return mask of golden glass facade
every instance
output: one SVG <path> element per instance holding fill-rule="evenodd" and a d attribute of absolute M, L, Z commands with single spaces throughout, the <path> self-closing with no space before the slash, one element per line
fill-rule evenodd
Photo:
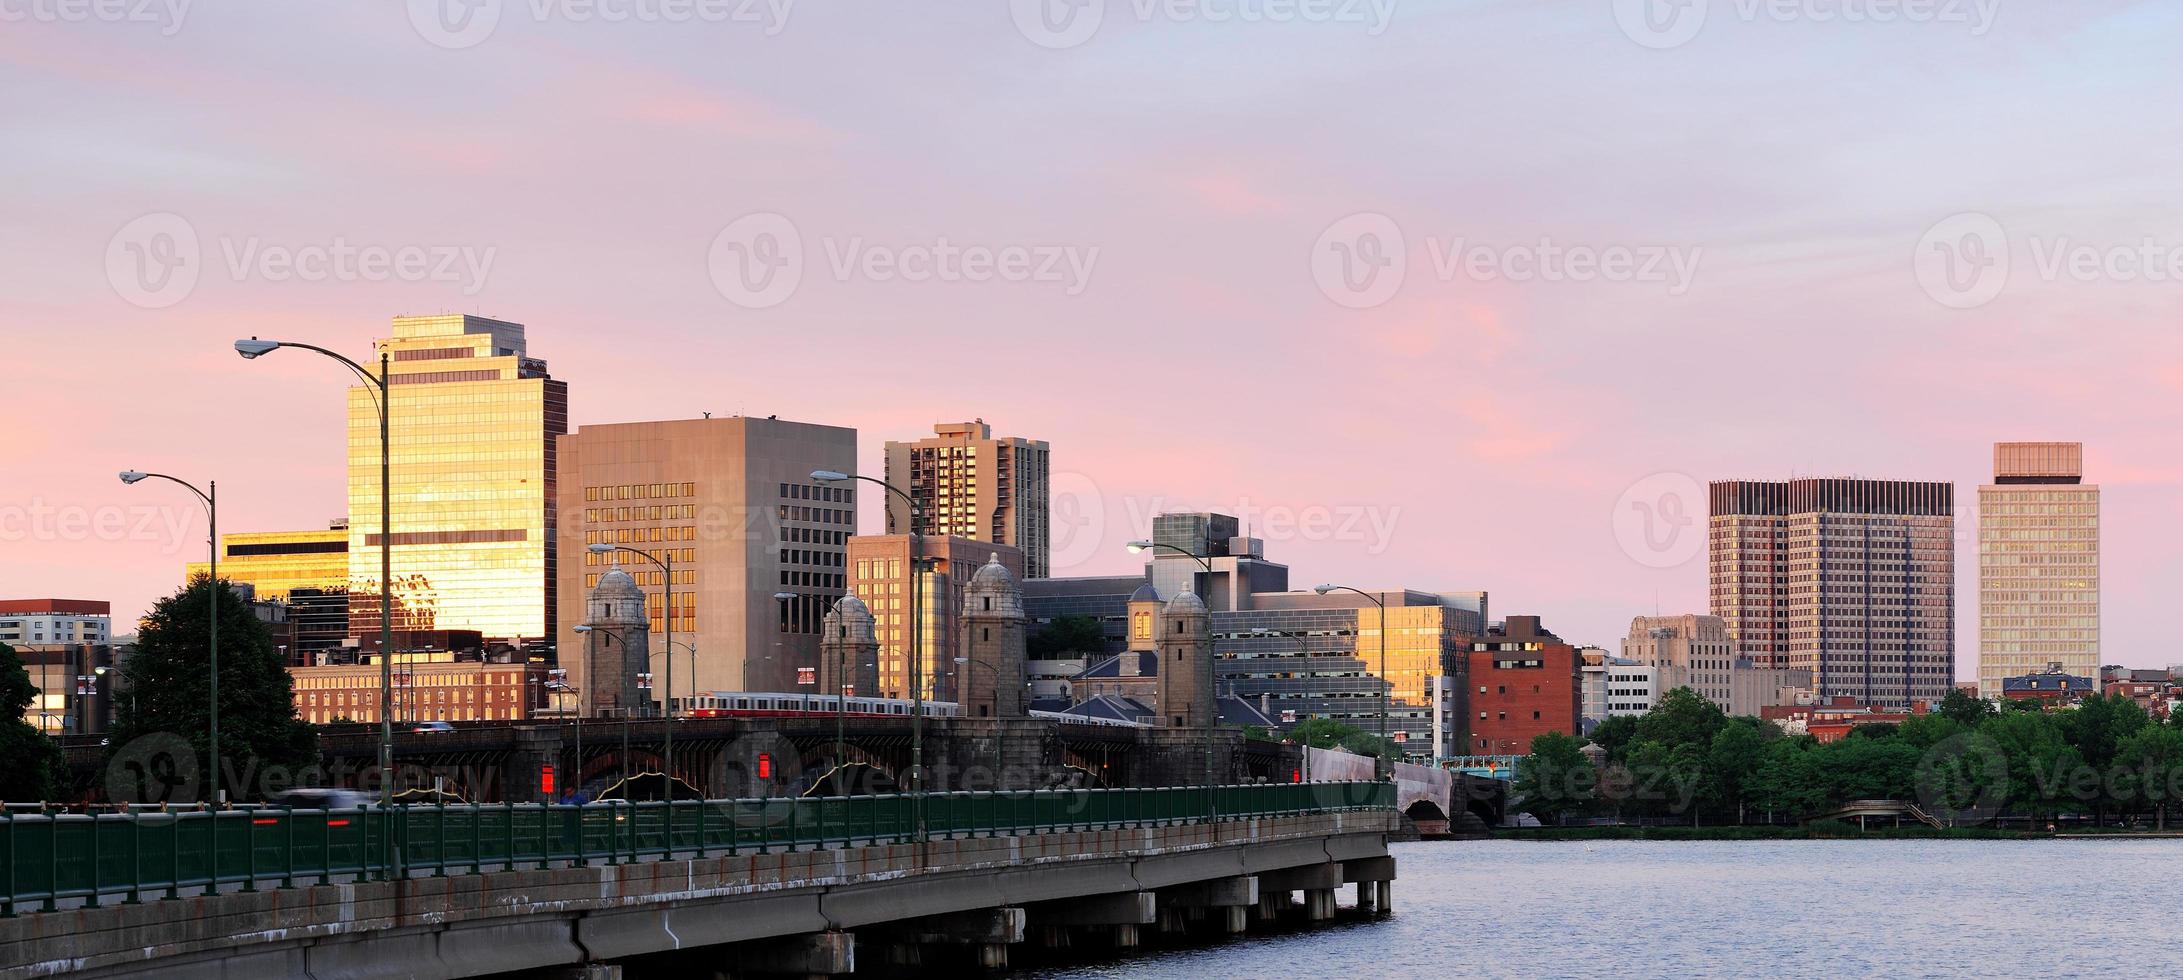
<path fill-rule="evenodd" d="M 334 522 L 325 530 L 233 533 L 222 535 L 220 569 L 223 579 L 253 587 L 256 598 L 287 603 L 297 649 L 287 651 L 290 664 L 308 664 L 337 656 L 348 633 L 349 532 L 345 522 Z M 206 561 L 188 562 L 184 580 L 191 580 L 210 571 Z"/>
<path fill-rule="evenodd" d="M 2082 446 L 2077 443 L 2002 443 L 1995 446 L 1995 484 L 1980 487 L 1979 531 L 1980 621 L 1979 694 L 1992 699 L 2001 695 L 2003 678 L 2043 672 L 2056 665 L 2073 676 L 2098 678 L 2102 662 L 2100 627 L 2100 487 L 2081 483 Z"/>
<path fill-rule="evenodd" d="M 956 671 L 957 637 L 964 588 L 974 571 L 996 555 L 1012 575 L 1021 575 L 1025 558 L 1013 547 L 958 537 L 925 537 L 922 542 L 926 572 L 918 602 L 922 629 L 919 640 L 926 698 L 951 698 Z M 879 643 L 877 697 L 911 698 L 909 643 L 910 536 L 904 535 L 863 535 L 847 540 L 848 591 L 865 601 L 874 618 L 875 635 Z"/>
<path fill-rule="evenodd" d="M 567 386 L 549 377 L 544 361 L 527 357 L 523 326 L 468 314 L 395 318 L 392 337 L 376 342 L 375 349 L 390 356 L 394 604 L 395 630 L 477 630 L 489 641 L 519 642 L 553 637 L 556 614 L 555 438 L 567 430 Z M 375 637 L 380 625 L 380 452 L 375 387 L 356 386 L 349 393 L 349 458 L 351 634 Z"/>

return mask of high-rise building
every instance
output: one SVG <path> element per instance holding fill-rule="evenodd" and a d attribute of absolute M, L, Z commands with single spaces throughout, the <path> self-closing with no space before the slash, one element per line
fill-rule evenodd
<path fill-rule="evenodd" d="M 555 438 L 567 429 L 567 385 L 550 377 L 545 361 L 528 356 L 523 325 L 464 314 L 395 317 L 391 337 L 375 341 L 375 350 L 389 356 L 394 618 L 396 631 L 477 631 L 489 641 L 517 643 L 552 638 L 556 619 Z M 380 628 L 381 524 L 377 387 L 358 385 L 348 391 L 350 632 L 375 646 Z"/>
<path fill-rule="evenodd" d="M 1817 696 L 1854 696 L 1866 702 L 1902 707 L 1917 699 L 1940 700 L 1952 686 L 1954 666 L 1954 527 L 1952 483 L 1800 478 L 1789 482 L 1717 481 L 1710 486 L 1709 570 L 1711 612 L 1724 620 L 1737 653 L 1757 665 L 1809 672 Z"/>
<path fill-rule="evenodd" d="M 953 536 L 920 538 L 924 585 L 918 595 L 919 647 L 925 698 L 948 701 L 956 699 L 961 665 L 955 664 L 965 589 L 974 573 L 990 561 L 997 561 L 1016 577 L 1027 559 L 1013 547 Z M 879 646 L 876 697 L 912 698 L 910 649 L 911 539 L 910 535 L 859 535 L 848 542 L 848 587 L 870 607 Z"/>
<path fill-rule="evenodd" d="M 584 598 L 609 569 L 625 570 L 643 592 L 652 633 L 653 670 L 665 684 L 666 608 L 673 608 L 674 698 L 679 702 L 705 691 L 796 690 L 797 669 L 815 664 L 824 613 L 847 585 L 846 546 L 855 529 L 856 486 L 813 481 L 814 470 L 855 471 L 855 429 L 766 418 L 731 417 L 588 425 L 558 439 L 565 559 L 560 568 L 561 623 L 560 665 L 570 670 L 570 683 L 583 688 L 583 638 L 572 629 L 584 620 Z M 643 555 L 674 563 L 675 584 L 665 584 L 665 570 Z M 588 551 L 595 544 L 612 544 L 643 553 Z"/>
<path fill-rule="evenodd" d="M 1249 609 L 1254 595 L 1284 592 L 1288 589 L 1288 566 L 1265 560 L 1263 540 L 1243 535 L 1240 520 L 1230 515 L 1204 512 L 1159 514 L 1153 519 L 1153 547 L 1147 554 L 1149 580 L 1164 597 L 1187 591 L 1197 593 L 1210 610 L 1231 612 Z"/>
<path fill-rule="evenodd" d="M 343 643 L 350 636 L 348 595 L 350 531 L 346 520 L 336 520 L 324 530 L 232 533 L 222 535 L 220 566 L 221 578 L 253 587 L 256 600 L 285 603 L 294 642 L 285 657 L 292 667 L 351 661 L 354 648 Z M 209 571 L 208 562 L 189 562 L 185 575 L 192 579 Z"/>
<path fill-rule="evenodd" d="M 2101 663 L 2100 626 L 2100 487 L 2082 482 L 2082 443 L 2032 442 L 1994 445 L 1994 483 L 1979 488 L 1979 675 L 1981 692 L 2003 692 L 2003 679 L 2057 669 L 2076 677 L 2097 677 Z"/>
<path fill-rule="evenodd" d="M 885 481 L 906 491 L 917 503 L 923 526 L 911 529 L 910 504 L 890 494 L 887 499 L 887 529 L 889 534 L 921 533 L 928 537 L 956 537 L 1010 546 L 1023 554 L 1028 577 L 1041 578 L 1050 575 L 1049 450 L 1047 442 L 1009 437 L 995 438 L 983 419 L 972 422 L 934 425 L 935 437 L 911 442 L 888 441 L 885 445 Z"/>

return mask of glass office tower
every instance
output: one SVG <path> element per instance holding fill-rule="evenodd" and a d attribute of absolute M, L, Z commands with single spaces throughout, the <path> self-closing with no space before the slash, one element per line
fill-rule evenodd
<path fill-rule="evenodd" d="M 372 368 L 380 351 L 390 355 L 394 605 L 395 631 L 476 630 L 488 641 L 525 642 L 554 636 L 556 580 L 556 438 L 567 430 L 567 385 L 550 378 L 545 361 L 527 356 L 523 325 L 463 314 L 394 318 L 391 337 L 376 341 Z M 377 388 L 359 385 L 349 391 L 350 631 L 365 649 L 376 649 L 380 624 L 379 584 L 381 536 Z"/>

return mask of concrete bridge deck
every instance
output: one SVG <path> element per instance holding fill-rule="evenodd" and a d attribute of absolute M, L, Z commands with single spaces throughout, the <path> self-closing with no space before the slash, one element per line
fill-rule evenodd
<path fill-rule="evenodd" d="M 1400 819 L 1380 786 L 1364 805 L 1315 806 L 1215 817 L 1163 812 L 1041 827 L 954 829 L 923 841 L 879 837 L 801 840 L 700 857 L 674 844 L 608 864 L 511 860 L 503 869 L 469 874 L 438 861 L 429 875 L 330 883 L 37 912 L 0 920 L 0 978 L 61 975 L 163 978 L 304 976 L 318 978 L 465 977 L 544 969 L 603 977 L 623 964 L 734 975 L 834 975 L 854 972 L 859 954 L 898 963 L 939 947 L 972 951 L 976 963 L 1001 966 L 1015 943 L 1134 945 L 1141 929 L 1178 929 L 1195 919 L 1235 933 L 1282 915 L 1322 921 L 1334 914 L 1334 888 L 1355 881 L 1366 906 L 1386 909 L 1395 870 L 1385 844 Z M 9 870 L 24 852 L 10 840 Z M 403 859 L 414 875 L 420 854 Z"/>

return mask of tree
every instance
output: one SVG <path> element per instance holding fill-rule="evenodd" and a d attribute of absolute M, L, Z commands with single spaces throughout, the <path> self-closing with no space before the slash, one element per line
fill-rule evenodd
<path fill-rule="evenodd" d="M 1323 749 L 1340 749 L 1368 757 L 1376 755 L 1391 761 L 1400 761 L 1403 757 L 1400 747 L 1390 739 L 1380 739 L 1377 734 L 1332 719 L 1314 718 L 1300 722 L 1288 729 L 1286 739 L 1302 745 Z"/>
<path fill-rule="evenodd" d="M 1073 615 L 1057 617 L 1027 638 L 1026 655 L 1032 659 L 1058 659 L 1072 656 L 1099 656 L 1106 648 L 1106 639 L 1103 625 L 1099 619 L 1091 616 Z"/>
<path fill-rule="evenodd" d="M 1635 740 L 1658 742 L 1670 748 L 1689 746 L 1701 751 L 1709 746 L 1715 734 L 1727 724 L 1727 718 L 1721 709 L 1686 686 L 1673 689 L 1662 695 L 1660 701 L 1637 721 Z"/>
<path fill-rule="evenodd" d="M 1628 744 L 1635 736 L 1638 723 L 1638 716 L 1621 715 L 1608 718 L 1595 726 L 1590 736 L 1590 741 L 1605 750 L 1607 761 L 1619 763 L 1624 760 Z"/>
<path fill-rule="evenodd" d="M 2094 773 L 2114 777 L 2118 749 L 2124 740 L 2146 727 L 2150 721 L 2142 706 L 2127 697 L 2094 695 L 2086 698 L 2072 710 L 2060 713 L 2059 719 L 2064 736 Z M 2126 804 L 2113 793 L 2115 778 L 2101 780 L 2089 795 L 2097 820 L 2103 822 L 2107 808 Z"/>
<path fill-rule="evenodd" d="M 1773 728 L 1774 738 L 1780 737 L 1778 728 L 1770 725 L 1763 727 L 1753 719 L 1737 717 L 1715 735 L 1706 758 L 1705 798 L 1717 805 L 1735 810 L 1737 825 L 1743 823 L 1748 800 L 1758 780 L 1759 772 L 1768 759 L 1768 728 Z"/>
<path fill-rule="evenodd" d="M 1992 703 L 1971 695 L 1959 688 L 1952 688 L 1940 703 L 1939 714 L 1965 728 L 1974 728 L 1996 712 Z"/>
<path fill-rule="evenodd" d="M 26 718 L 39 693 L 13 648 L 0 642 L 0 761 L 0 802 L 41 802 L 54 799 L 65 782 L 65 757 L 57 745 Z"/>
<path fill-rule="evenodd" d="M 266 627 L 224 579 L 218 585 L 201 575 L 173 595 L 159 600 L 140 624 L 137 650 L 124 664 L 123 677 L 131 696 L 123 700 L 110 741 L 109 763 L 129 752 L 136 741 L 156 736 L 183 739 L 195 754 L 197 773 L 210 774 L 208 638 L 208 607 L 217 595 L 219 623 L 220 753 L 225 770 L 216 781 L 202 780 L 200 798 L 214 799 L 213 789 L 225 787 L 235 796 L 251 796 L 268 769 L 285 770 L 289 776 L 316 760 L 315 734 L 295 713 L 291 679 Z"/>
<path fill-rule="evenodd" d="M 1557 732 L 1550 732 L 1533 738 L 1529 754 L 1518 765 L 1513 789 L 1523 808 L 1544 823 L 1561 821 L 1568 814 L 1580 811 L 1591 802 L 1598 775 L 1582 750 L 1583 743 L 1574 737 Z"/>
<path fill-rule="evenodd" d="M 2156 830 L 2166 832 L 2168 811 L 2183 794 L 2183 728 L 2147 725 L 2128 736 L 2118 745 L 2116 762 L 2119 768 L 2118 786 L 2133 801 L 2152 807 L 2156 813 Z"/>
<path fill-rule="evenodd" d="M 1753 778 L 1750 790 L 1753 806 L 1765 809 L 1771 815 L 1806 816 L 1822 809 L 1827 800 L 1819 770 L 1816 741 L 1808 735 L 1786 738 L 1769 743 L 1765 760 Z"/>

